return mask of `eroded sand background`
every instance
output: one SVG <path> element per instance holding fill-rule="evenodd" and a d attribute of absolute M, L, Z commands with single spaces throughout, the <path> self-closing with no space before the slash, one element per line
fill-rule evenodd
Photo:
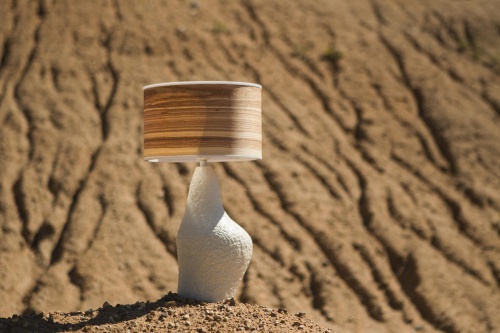
<path fill-rule="evenodd" d="M 305 312 L 318 323 L 344 332 L 500 332 L 500 38 L 500 3 L 496 1 L 362 1 L 222 1 L 0 1 L 0 317 L 31 311 L 69 311 L 100 307 L 104 302 L 125 303 L 157 298 L 176 287 L 177 271 L 175 241 L 194 165 L 150 164 L 142 161 L 142 86 L 150 83 L 185 80 L 227 80 L 257 82 L 263 85 L 264 157 L 263 161 L 214 165 L 221 182 L 226 209 L 254 238 L 254 257 L 238 296 L 241 301 Z"/>

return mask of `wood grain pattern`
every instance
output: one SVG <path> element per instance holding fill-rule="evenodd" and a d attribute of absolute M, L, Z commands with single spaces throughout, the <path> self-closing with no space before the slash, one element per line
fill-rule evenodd
<path fill-rule="evenodd" d="M 185 84 L 178 85 L 146 87 L 144 91 L 144 159 L 152 161 L 164 161 L 168 162 L 195 161 L 200 158 L 205 158 L 211 161 L 248 160 L 262 159 L 261 88 L 236 84 L 205 84 L 201 83 Z"/>

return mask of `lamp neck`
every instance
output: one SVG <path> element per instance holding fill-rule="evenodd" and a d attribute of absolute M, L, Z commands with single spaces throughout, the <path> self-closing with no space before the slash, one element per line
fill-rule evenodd
<path fill-rule="evenodd" d="M 187 203 L 186 216 L 192 223 L 201 224 L 205 228 L 213 228 L 220 219 L 224 213 L 218 181 L 215 173 L 212 167 L 208 166 L 201 166 L 196 168 L 189 188 Z"/>

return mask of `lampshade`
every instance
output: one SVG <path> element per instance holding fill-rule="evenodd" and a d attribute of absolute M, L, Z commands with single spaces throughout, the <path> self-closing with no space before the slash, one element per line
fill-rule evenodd
<path fill-rule="evenodd" d="M 261 86 L 253 83 L 217 81 L 194 81 L 190 82 L 174 82 L 149 85 L 144 87 L 144 159 L 153 162 L 186 162 L 204 160 L 213 162 L 262 159 L 262 137 Z"/>

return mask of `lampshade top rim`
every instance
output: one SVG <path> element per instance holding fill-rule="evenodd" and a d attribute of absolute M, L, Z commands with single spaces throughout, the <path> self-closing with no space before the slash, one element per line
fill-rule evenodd
<path fill-rule="evenodd" d="M 245 82 L 227 81 L 181 81 L 179 82 L 169 82 L 159 83 L 148 85 L 143 87 L 143 90 L 159 87 L 170 86 L 195 85 L 230 85 L 241 86 L 254 87 L 262 89 L 262 86 L 258 84 Z"/>

